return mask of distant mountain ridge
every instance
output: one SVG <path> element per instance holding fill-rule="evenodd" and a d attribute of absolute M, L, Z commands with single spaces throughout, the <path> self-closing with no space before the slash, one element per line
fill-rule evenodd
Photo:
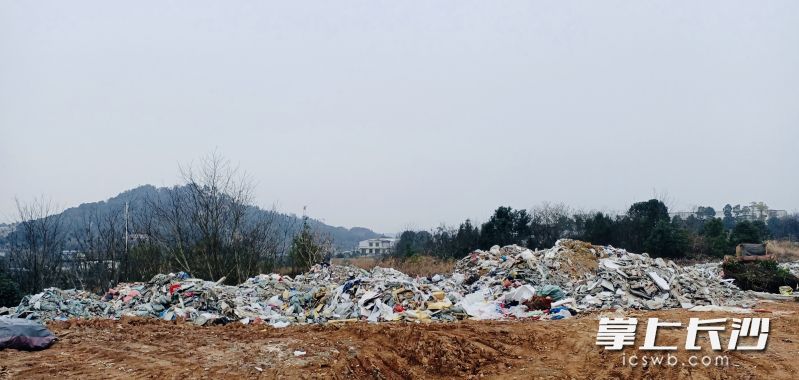
<path fill-rule="evenodd" d="M 66 209 L 61 213 L 63 224 L 68 235 L 84 225 L 87 217 L 95 212 L 102 215 L 123 210 L 127 201 L 131 214 L 146 206 L 146 200 L 166 194 L 171 189 L 163 187 L 159 188 L 151 185 L 143 185 L 126 191 L 104 201 L 85 203 Z M 350 228 L 328 225 L 318 220 L 309 218 L 309 223 L 312 229 L 320 233 L 328 234 L 332 237 L 335 248 L 341 251 L 353 249 L 359 241 L 384 236 L 364 227 L 354 227 Z M 290 238 L 293 233 L 299 230 L 302 220 L 296 215 L 266 210 L 253 206 L 252 210 L 261 214 L 265 217 L 274 217 L 279 227 L 291 226 Z"/>

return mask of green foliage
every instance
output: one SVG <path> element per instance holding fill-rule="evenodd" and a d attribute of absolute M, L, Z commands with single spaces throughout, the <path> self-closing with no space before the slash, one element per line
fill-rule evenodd
<path fill-rule="evenodd" d="M 799 283 L 799 278 L 794 276 L 784 269 L 779 267 L 776 261 L 769 260 L 749 262 L 740 262 L 733 260 L 729 260 L 724 262 L 722 266 L 724 275 L 724 278 L 730 278 L 734 279 L 737 286 L 744 290 L 749 290 L 774 293 L 779 293 L 779 286 L 790 286 L 795 289 Z"/>
<path fill-rule="evenodd" d="M 433 239 L 432 234 L 426 231 L 413 231 L 409 230 L 402 233 L 399 240 L 395 246 L 394 251 L 395 256 L 406 258 L 415 255 L 429 252 Z"/>
<path fill-rule="evenodd" d="M 626 216 L 622 221 L 621 230 L 622 234 L 619 242 L 626 248 L 635 251 L 641 251 L 646 250 L 646 243 L 648 239 L 653 238 L 652 234 L 655 227 L 660 222 L 669 223 L 668 210 L 664 203 L 655 199 L 648 200 L 650 201 L 634 203 L 629 209 Z M 660 236 L 655 236 L 654 239 L 662 238 Z"/>
<path fill-rule="evenodd" d="M 454 253 L 452 256 L 456 258 L 461 258 L 473 251 L 479 248 L 480 230 L 476 227 L 472 225 L 471 221 L 468 219 L 460 225 L 453 241 L 454 249 Z"/>
<path fill-rule="evenodd" d="M 705 246 L 708 254 L 715 257 L 722 257 L 731 251 L 728 246 L 726 230 L 725 232 L 723 221 L 718 218 L 713 218 L 704 224 L 701 234 L 704 239 Z"/>
<path fill-rule="evenodd" d="M 438 228 L 432 233 L 425 231 L 404 231 L 401 235 L 394 249 L 394 255 L 404 259 L 421 255 L 429 255 L 445 259 L 458 259 L 479 248 L 480 230 L 476 227 L 472 225 L 471 221 L 467 219 L 457 230 L 449 230 L 443 226 Z"/>
<path fill-rule="evenodd" d="M 11 307 L 19 305 L 21 297 L 18 284 L 9 277 L 4 274 L 6 273 L 0 272 L 0 307 Z"/>
<path fill-rule="evenodd" d="M 673 223 L 691 232 L 696 234 L 700 233 L 706 221 L 694 215 L 690 215 L 684 220 L 678 216 L 675 216 L 672 220 Z"/>
<path fill-rule="evenodd" d="M 696 217 L 699 219 L 703 220 L 707 220 L 715 218 L 716 210 L 712 207 L 707 207 L 699 206 L 697 209 L 696 213 Z"/>
<path fill-rule="evenodd" d="M 758 221 L 752 222 L 748 221 L 744 221 L 736 224 L 731 233 L 729 239 L 730 245 L 735 246 L 741 243 L 761 243 L 769 236 L 767 228 L 762 221 Z"/>
<path fill-rule="evenodd" d="M 771 235 L 769 230 L 765 222 L 760 220 L 755 221 L 751 223 L 757 231 L 762 241 L 764 241 L 771 238 Z"/>
<path fill-rule="evenodd" d="M 733 215 L 733 208 L 730 204 L 726 204 L 723 209 L 723 213 L 724 215 L 722 221 L 726 230 L 730 230 L 734 227 L 736 223 L 736 219 Z"/>
<path fill-rule="evenodd" d="M 686 231 L 666 221 L 661 220 L 654 226 L 644 244 L 645 250 L 655 256 L 659 256 L 672 258 L 683 257 L 688 250 L 688 237 Z"/>
<path fill-rule="evenodd" d="M 705 223 L 701 232 L 703 236 L 710 237 L 715 237 L 724 236 L 724 226 L 722 220 L 717 218 L 714 218 Z"/>
<path fill-rule="evenodd" d="M 627 215 L 630 219 L 643 225 L 654 226 L 658 221 L 669 220 L 668 209 L 662 201 L 655 199 L 651 199 L 647 201 L 635 203 L 629 208 Z"/>
<path fill-rule="evenodd" d="M 577 237 L 582 240 L 601 245 L 606 245 L 614 243 L 614 231 L 616 227 L 614 220 L 600 212 L 598 212 L 592 216 L 584 217 L 576 217 L 578 225 L 582 223 L 582 234 Z"/>
<path fill-rule="evenodd" d="M 530 236 L 530 227 L 531 217 L 526 210 L 514 210 L 510 207 L 502 207 L 498 208 L 491 217 L 488 222 L 484 223 L 481 229 L 479 244 L 481 248 L 487 249 L 494 245 L 498 245 L 502 246 L 506 245 L 515 244 L 525 245 Z"/>
<path fill-rule="evenodd" d="M 772 218 L 768 219 L 767 226 L 770 234 L 775 238 L 780 238 L 792 240 L 794 241 L 799 240 L 799 216 L 793 215 L 794 216 L 783 218 Z"/>

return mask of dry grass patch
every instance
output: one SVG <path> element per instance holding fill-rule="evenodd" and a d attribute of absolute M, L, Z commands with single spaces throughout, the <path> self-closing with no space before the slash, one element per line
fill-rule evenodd
<path fill-rule="evenodd" d="M 367 270 L 370 270 L 376 266 L 379 266 L 379 258 L 373 257 L 357 257 L 355 258 L 335 258 L 331 259 L 331 264 L 336 265 L 347 265 L 356 267 Z"/>
<path fill-rule="evenodd" d="M 406 259 L 399 259 L 391 257 L 387 258 L 364 257 L 341 259 L 333 259 L 330 263 L 340 265 L 352 265 L 366 270 L 370 270 L 377 266 L 391 268 L 393 268 L 413 277 L 417 276 L 426 277 L 432 276 L 436 274 L 447 274 L 453 271 L 455 264 L 455 260 L 444 260 L 428 256 L 413 256 Z"/>
<path fill-rule="evenodd" d="M 799 261 L 799 242 L 796 242 L 784 240 L 769 240 L 767 243 L 767 249 L 768 253 L 774 255 L 776 260 L 780 262 L 793 261 Z"/>

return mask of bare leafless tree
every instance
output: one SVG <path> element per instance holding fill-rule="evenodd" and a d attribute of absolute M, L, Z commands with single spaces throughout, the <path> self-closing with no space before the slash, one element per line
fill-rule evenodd
<path fill-rule="evenodd" d="M 212 278 L 216 275 L 227 272 L 226 268 L 240 268 L 243 263 L 242 252 L 237 247 L 241 243 L 245 213 L 252 200 L 252 185 L 245 174 L 239 175 L 238 170 L 230 166 L 229 162 L 214 153 L 204 158 L 197 169 L 190 167 L 181 169 L 181 173 L 187 185 L 191 212 L 190 217 L 199 234 L 199 246 L 196 247 L 202 268 L 196 268 L 202 271 L 207 271 L 207 275 Z M 233 248 L 227 253 L 226 247 Z"/>
<path fill-rule="evenodd" d="M 153 199 L 145 200 L 143 207 L 130 211 L 129 222 L 130 238 L 127 249 L 121 263 L 121 281 L 142 281 L 151 279 L 155 274 L 173 272 L 172 260 L 164 248 L 164 244 L 159 243 L 157 237 L 167 235 L 160 232 L 162 228 L 161 219 L 157 217 L 151 204 L 156 203 Z"/>
<path fill-rule="evenodd" d="M 570 237 L 573 233 L 573 220 L 571 217 L 573 214 L 572 210 L 564 204 L 560 203 L 552 204 L 545 202 L 531 209 L 530 213 L 531 217 L 530 231 L 531 235 L 531 241 L 533 247 L 551 247 L 559 238 Z"/>
<path fill-rule="evenodd" d="M 63 251 L 65 240 L 61 215 L 52 201 L 39 198 L 28 204 L 24 204 L 16 200 L 18 215 L 17 229 L 11 239 L 9 260 L 11 273 L 24 293 L 32 293 L 41 291 L 45 286 L 58 286 L 63 279 L 62 274 Z"/>
<path fill-rule="evenodd" d="M 153 236 L 181 270 L 210 279 L 225 277 L 231 282 L 242 281 L 264 269 L 271 269 L 275 259 L 281 252 L 283 242 L 275 212 L 264 212 L 253 205 L 253 185 L 245 173 L 241 173 L 220 155 L 214 153 L 203 158 L 199 164 L 181 168 L 181 173 L 186 185 L 176 187 L 148 202 L 157 225 L 153 230 Z"/>
<path fill-rule="evenodd" d="M 93 211 L 83 214 L 83 219 L 79 227 L 73 231 L 72 237 L 79 250 L 71 258 L 70 264 L 63 267 L 68 273 L 75 287 L 98 292 L 113 286 L 120 281 L 120 268 L 122 260 L 125 259 L 124 208 L 113 209 L 104 214 L 100 214 L 95 206 Z"/>

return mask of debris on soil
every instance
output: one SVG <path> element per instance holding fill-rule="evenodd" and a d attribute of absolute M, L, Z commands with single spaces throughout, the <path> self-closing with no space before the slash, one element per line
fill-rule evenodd
<path fill-rule="evenodd" d="M 202 327 L 186 322 L 138 318 L 78 320 L 48 322 L 48 326 L 60 339 L 50 350 L 23 353 L 13 350 L 0 351 L 0 379 L 100 378 L 105 379 L 198 378 L 217 379 L 233 378 L 372 379 L 632 379 L 795 379 L 799 366 L 796 356 L 799 331 L 799 302 L 768 302 L 755 306 L 769 310 L 768 314 L 739 315 L 767 317 L 772 322 L 766 351 L 713 351 L 708 341 L 700 343 L 701 351 L 676 350 L 670 352 L 682 363 L 688 363 L 690 357 L 726 356 L 730 365 L 689 368 L 681 365 L 630 366 L 622 363 L 636 350 L 608 351 L 595 344 L 599 318 L 614 313 L 603 311 L 549 323 L 527 323 L 523 321 L 463 321 L 455 323 L 369 323 L 293 325 L 282 330 L 236 323 Z M 707 310 L 701 314 L 687 309 L 664 309 L 656 311 L 628 311 L 622 315 L 645 321 L 649 318 L 686 323 L 691 318 L 734 318 L 727 309 Z M 684 328 L 667 328 L 658 330 L 658 340 L 682 345 L 687 335 Z M 639 329 L 635 343 L 636 348 L 644 343 L 643 329 Z M 293 351 L 306 351 L 306 356 L 294 357 Z M 720 337 L 725 344 L 729 330 Z"/>
<path fill-rule="evenodd" d="M 596 246 L 581 241 L 562 239 L 549 249 L 535 251 L 514 245 L 475 251 L 456 263 L 453 273 L 413 278 L 393 269 L 376 267 L 370 271 L 348 266 L 315 265 L 306 273 L 292 277 L 275 274 L 260 274 L 235 287 L 192 277 L 185 273 L 155 275 L 148 283 L 121 283 L 102 296 L 77 290 L 47 289 L 41 293 L 25 297 L 17 308 L 7 312 L 15 317 L 50 320 L 65 320 L 73 318 L 103 318 L 118 319 L 124 316 L 147 317 L 169 320 L 184 319 L 198 325 L 205 325 L 238 321 L 244 324 L 268 323 L 277 328 L 295 324 L 358 321 L 453 321 L 463 319 L 507 319 L 512 318 L 561 319 L 589 310 L 688 308 L 696 306 L 751 306 L 754 301 L 730 281 L 722 279 L 717 266 L 679 266 L 673 262 L 608 246 Z"/>

